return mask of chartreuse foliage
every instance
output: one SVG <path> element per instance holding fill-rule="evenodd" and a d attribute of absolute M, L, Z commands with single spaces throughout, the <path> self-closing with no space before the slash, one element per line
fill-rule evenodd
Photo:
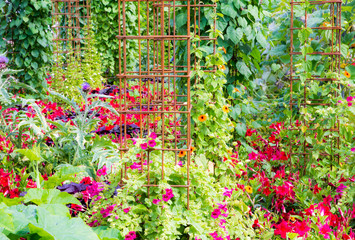
<path fill-rule="evenodd" d="M 74 98 L 78 102 L 82 101 L 82 98 L 79 89 L 84 82 L 88 83 L 93 88 L 101 87 L 104 80 L 101 74 L 101 63 L 99 54 L 95 46 L 95 40 L 93 32 L 87 26 L 82 33 L 86 35 L 87 39 L 85 43 L 82 47 L 83 51 L 82 55 L 80 54 L 73 54 L 71 43 L 66 46 L 67 53 L 64 55 L 58 55 L 56 64 L 52 68 L 54 74 L 53 79 L 50 87 L 57 92 L 69 98 Z M 59 48 L 57 51 L 61 51 Z M 60 97 L 58 100 L 61 101 Z"/>
<path fill-rule="evenodd" d="M 261 217 L 262 212 L 259 208 L 250 216 L 248 206 L 244 203 L 248 200 L 241 190 L 235 190 L 230 198 L 224 195 L 224 187 L 233 188 L 235 184 L 233 179 L 230 175 L 226 174 L 218 180 L 207 171 L 207 160 L 199 157 L 194 157 L 194 164 L 190 165 L 191 186 L 190 193 L 190 209 L 187 211 L 187 188 L 172 188 L 173 197 L 165 202 L 162 193 L 172 185 L 181 185 L 186 184 L 187 169 L 185 165 L 181 167 L 175 165 L 175 158 L 172 152 L 164 154 L 164 180 L 162 180 L 161 161 L 161 152 L 153 149 L 150 153 L 150 182 L 159 185 L 150 189 L 148 198 L 148 191 L 146 186 L 147 176 L 136 169 L 128 169 L 124 187 L 117 190 L 117 196 L 112 197 L 112 190 L 108 189 L 99 195 L 101 196 L 83 216 L 89 224 L 95 220 L 101 225 L 120 230 L 124 236 L 131 231 L 135 231 L 140 239 L 154 240 L 181 239 L 209 239 L 210 233 L 217 232 L 222 236 L 230 235 L 231 239 L 238 237 L 244 237 L 244 239 L 256 239 L 257 234 L 251 226 L 256 218 Z M 219 220 L 211 217 L 211 212 L 216 208 L 218 203 L 225 204 L 228 209 L 226 220 L 226 231 L 218 227 Z M 136 145 L 130 147 L 129 151 L 123 157 L 122 164 L 130 165 L 137 161 L 135 156 L 143 153 L 140 145 L 145 139 L 137 139 Z M 113 205 L 115 206 L 111 215 L 103 218 L 99 211 Z M 109 180 L 113 185 L 121 180 L 118 173 L 109 175 Z M 153 199 L 160 200 L 158 204 L 153 203 Z M 157 147 L 161 146 L 161 142 L 157 140 Z"/>
<path fill-rule="evenodd" d="M 70 217 L 69 209 L 64 205 L 70 203 L 81 204 L 76 198 L 65 192 L 61 192 L 56 189 L 47 190 L 41 189 L 30 189 L 24 198 L 25 203 L 33 202 L 37 205 L 18 205 L 14 202 L 7 201 L 8 205 L 3 202 L 0 205 L 0 239 L 17 239 L 23 237 L 27 238 L 29 237 L 33 238 L 50 239 L 66 240 L 70 239 L 74 240 L 85 239 L 93 240 L 108 239 L 123 239 L 117 230 L 108 230 L 101 228 L 92 229 L 84 223 L 82 219 Z"/>
<path fill-rule="evenodd" d="M 6 49 L 11 52 L 10 59 L 14 69 L 22 69 L 16 75 L 21 81 L 39 89 L 45 86 L 46 71 L 48 71 L 52 60 L 52 33 L 50 28 L 51 24 L 51 0 L 45 0 L 40 1 L 34 0 L 13 0 L 11 1 L 0 1 L 0 29 L 0 49 Z"/>

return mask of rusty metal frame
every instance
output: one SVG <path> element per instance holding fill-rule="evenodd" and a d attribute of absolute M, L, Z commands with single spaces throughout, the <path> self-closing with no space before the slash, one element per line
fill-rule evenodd
<path fill-rule="evenodd" d="M 324 103 L 325 99 L 309 99 L 307 95 L 307 84 L 311 81 L 318 81 L 323 83 L 321 84 L 331 84 L 336 83 L 338 90 L 341 86 L 337 78 L 328 78 L 317 76 L 313 76 L 306 80 L 306 84 L 303 88 L 303 99 L 294 99 L 293 96 L 294 91 L 293 86 L 295 82 L 300 81 L 300 76 L 297 75 L 294 66 L 294 59 L 296 55 L 302 55 L 301 52 L 296 52 L 295 49 L 294 32 L 301 29 L 294 27 L 295 14 L 294 7 L 305 3 L 304 1 L 290 0 L 291 14 L 290 37 L 291 46 L 290 49 L 290 99 L 289 106 L 292 114 L 295 104 L 304 107 L 302 108 L 320 107 L 327 107 L 333 105 L 330 103 Z M 309 5 L 324 5 L 321 7 L 329 7 L 331 23 L 328 23 L 332 26 L 326 26 L 310 27 L 314 30 L 325 31 L 331 31 L 331 40 L 329 44 L 331 48 L 331 52 L 316 52 L 310 53 L 305 56 L 304 60 L 307 61 L 307 56 L 312 55 L 316 55 L 327 56 L 331 58 L 331 71 L 336 72 L 340 74 L 341 54 L 341 10 L 342 0 L 328 0 L 324 1 L 309 1 Z M 304 175 L 306 169 L 307 163 L 313 147 L 308 143 L 306 141 L 295 144 L 295 139 L 290 138 L 289 141 L 290 157 L 295 156 L 299 158 L 303 158 L 304 167 L 303 172 Z M 311 122 L 305 119 L 296 125 L 291 115 L 289 130 L 298 132 L 297 136 L 311 136 L 317 129 L 317 127 L 311 127 Z M 329 157 L 331 164 L 335 159 L 339 164 L 339 154 L 334 152 L 335 149 L 339 149 L 340 140 L 339 136 L 332 138 L 335 140 L 332 140 L 327 137 L 326 143 L 330 146 L 332 154 L 324 152 L 320 153 L 320 159 Z M 339 122 L 336 116 L 334 127 L 318 126 L 325 131 L 336 132 L 339 134 Z M 304 17 L 304 26 L 307 27 L 308 16 L 310 13 L 305 10 Z M 331 93 L 333 97 L 338 97 L 337 91 L 333 88 L 334 91 Z M 294 149 L 301 146 L 302 151 L 296 150 Z M 304 125 L 306 130 L 305 132 L 301 130 Z M 292 164 L 292 159 L 290 159 L 290 164 Z"/>
<path fill-rule="evenodd" d="M 187 208 L 189 208 L 189 196 L 191 184 L 190 177 L 191 151 L 192 144 L 191 137 L 191 113 L 192 109 L 191 94 L 191 73 L 196 66 L 196 62 L 191 55 L 192 38 L 197 35 L 201 36 L 199 41 L 214 41 L 214 52 L 216 52 L 216 39 L 211 39 L 207 36 L 200 35 L 201 8 L 216 8 L 216 4 L 204 4 L 195 0 L 180 1 L 174 0 L 118 0 L 119 35 L 116 37 L 119 41 L 119 58 L 117 79 L 119 87 L 126 93 L 130 81 L 135 78 L 138 82 L 140 94 L 143 88 L 147 89 L 146 103 L 142 103 L 142 96 L 137 104 L 131 104 L 125 96 L 119 100 L 120 109 L 118 111 L 122 116 L 119 125 L 123 126 L 126 137 L 127 129 L 126 116 L 130 114 L 138 114 L 141 123 L 139 137 L 143 138 L 153 130 L 162 139 L 162 147 L 153 149 L 160 151 L 162 167 L 161 171 L 162 181 L 165 176 L 164 168 L 165 158 L 165 152 L 175 152 L 175 165 L 178 165 L 178 152 L 186 152 L 186 162 L 185 167 L 187 168 L 186 185 L 171 185 L 171 187 L 187 188 Z M 137 21 L 138 35 L 130 36 L 126 34 L 126 6 L 128 2 L 135 2 L 137 9 Z M 130 41 L 138 41 L 138 69 L 130 70 L 127 66 L 127 46 Z M 176 10 L 185 8 L 187 13 L 187 31 L 183 34 L 178 36 L 176 26 Z M 146 155 L 148 159 L 146 168 L 143 164 L 144 160 L 141 155 L 141 172 L 146 174 L 147 182 L 144 186 L 148 188 L 148 196 L 151 187 L 159 187 L 156 183 L 151 183 L 149 158 L 152 149 L 148 149 Z M 176 49 L 179 42 L 186 45 L 187 58 L 183 65 L 179 66 L 176 62 Z M 177 79 L 183 79 L 186 85 L 186 93 L 178 93 Z M 126 138 L 120 138 L 119 143 L 122 156 L 128 149 Z M 172 121 L 173 134 L 168 134 L 165 130 L 166 126 L 165 120 L 168 116 Z M 154 119 L 160 118 L 162 122 L 161 132 L 157 132 Z M 127 177 L 127 165 L 121 172 L 122 179 Z M 179 120 L 183 117 L 186 121 L 186 125 L 180 125 Z M 141 18 L 141 11 L 145 12 L 145 19 Z M 216 22 L 210 28 L 216 28 Z M 194 30 L 190 33 L 192 26 Z M 145 51 L 146 55 L 141 54 Z M 181 135 L 176 134 L 180 131 Z M 144 22 L 144 30 L 142 26 Z"/>
<path fill-rule="evenodd" d="M 52 28 L 54 35 L 53 39 L 55 60 L 58 62 L 59 57 L 64 57 L 68 54 L 72 54 L 74 55 L 81 56 L 86 41 L 88 40 L 89 36 L 87 33 L 87 29 L 90 25 L 91 11 L 91 0 L 52 0 L 52 19 L 53 23 Z"/>

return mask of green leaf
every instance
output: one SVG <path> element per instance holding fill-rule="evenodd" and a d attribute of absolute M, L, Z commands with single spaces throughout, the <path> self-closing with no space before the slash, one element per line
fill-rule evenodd
<path fill-rule="evenodd" d="M 241 109 L 239 105 L 234 105 L 236 106 L 232 107 L 230 114 L 233 119 L 236 120 L 237 120 L 237 119 L 241 113 Z"/>
<path fill-rule="evenodd" d="M 234 27 L 230 26 L 227 29 L 227 35 L 231 41 L 235 44 L 237 44 L 242 38 L 244 34 L 242 29 L 240 28 L 235 29 Z"/>
<path fill-rule="evenodd" d="M 244 137 L 246 133 L 247 128 L 246 125 L 247 124 L 242 123 L 238 123 L 236 127 L 236 130 L 238 134 L 242 137 Z"/>
<path fill-rule="evenodd" d="M 264 35 L 263 36 L 262 32 L 259 31 L 256 36 L 256 38 L 260 45 L 264 48 L 266 48 L 268 44 L 266 39 Z"/>
<path fill-rule="evenodd" d="M 71 218 L 51 214 L 46 210 L 38 206 L 37 211 L 37 222 L 33 222 L 29 224 L 29 229 L 32 234 L 35 233 L 42 237 L 42 239 L 68 240 L 83 240 L 81 239 L 90 240 L 99 240 L 98 236 L 94 232 L 89 226 L 85 224 L 81 218 Z"/>
<path fill-rule="evenodd" d="M 80 205 L 81 203 L 73 196 L 68 193 L 64 192 L 60 192 L 59 190 L 55 189 L 48 189 L 50 190 L 37 188 L 35 189 L 30 189 L 26 195 L 25 194 L 24 201 L 25 203 L 32 202 L 38 205 L 45 204 L 67 204 L 72 203 Z"/>
<path fill-rule="evenodd" d="M 243 61 L 238 61 L 236 64 L 236 66 L 239 72 L 247 78 L 249 78 L 251 75 L 252 74 L 250 70 L 247 66 Z"/>
<path fill-rule="evenodd" d="M 233 5 L 231 5 L 227 3 L 222 3 L 221 6 L 221 11 L 224 15 L 229 16 L 234 19 L 237 15 L 238 14 Z"/>
<path fill-rule="evenodd" d="M 40 148 L 38 145 L 34 145 L 32 149 L 18 149 L 14 151 L 19 153 L 25 156 L 31 161 L 35 161 L 37 162 L 41 160 L 41 153 Z"/>
<path fill-rule="evenodd" d="M 123 239 L 122 235 L 121 235 L 119 230 L 118 229 L 110 228 L 106 227 L 108 226 L 100 226 L 98 227 L 92 228 L 95 233 L 101 238 L 99 239 L 106 240 L 114 240 L 119 239 L 119 240 Z"/>
<path fill-rule="evenodd" d="M 258 7 L 254 5 L 248 5 L 248 10 L 249 12 L 254 18 L 256 21 L 258 18 Z"/>

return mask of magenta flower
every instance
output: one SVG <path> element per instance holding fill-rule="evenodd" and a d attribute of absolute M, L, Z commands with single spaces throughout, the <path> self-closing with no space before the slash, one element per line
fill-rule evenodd
<path fill-rule="evenodd" d="M 351 102 L 348 102 L 348 105 L 349 107 L 353 105 Z"/>
<path fill-rule="evenodd" d="M 328 224 L 323 224 L 325 225 L 318 225 L 320 231 L 319 233 L 323 235 L 325 239 L 329 239 L 330 237 L 329 238 L 329 233 L 333 231 L 332 230 L 329 226 Z"/>
<path fill-rule="evenodd" d="M 146 150 L 148 146 L 148 144 L 146 143 L 142 143 L 144 144 L 140 144 L 142 150 Z"/>
<path fill-rule="evenodd" d="M 102 214 L 103 218 L 105 218 L 113 214 L 110 213 L 115 209 L 113 208 L 117 205 L 114 204 L 114 205 L 109 206 L 105 209 L 103 209 L 99 212 Z"/>
<path fill-rule="evenodd" d="M 351 148 L 351 151 L 354 152 L 355 152 L 355 148 Z"/>
<path fill-rule="evenodd" d="M 353 101 L 353 97 L 352 96 L 348 96 L 350 97 L 347 97 L 347 101 L 349 102 Z"/>
<path fill-rule="evenodd" d="M 153 199 L 152 203 L 156 205 L 160 203 L 159 202 L 162 200 L 157 199 Z"/>
<path fill-rule="evenodd" d="M 340 100 L 338 100 L 338 103 L 342 103 L 342 101 Z"/>
<path fill-rule="evenodd" d="M 233 189 L 229 190 L 228 188 L 225 188 L 225 190 L 223 194 L 225 196 L 229 197 L 230 198 L 233 192 Z"/>
<path fill-rule="evenodd" d="M 248 156 L 250 160 L 257 160 L 258 154 L 254 152 L 251 152 Z"/>
<path fill-rule="evenodd" d="M 135 232 L 134 231 L 130 231 L 125 237 L 125 240 L 133 240 L 137 238 L 135 237 L 137 237 Z"/>
<path fill-rule="evenodd" d="M 156 133 L 152 132 L 149 137 L 153 138 L 151 139 L 156 139 L 157 137 Z"/>
<path fill-rule="evenodd" d="M 136 145 L 137 142 L 136 141 L 133 137 L 131 140 L 132 140 L 133 145 Z"/>
<path fill-rule="evenodd" d="M 154 146 L 155 148 L 156 144 L 155 140 L 149 140 L 148 143 L 149 147 L 153 148 Z"/>
<path fill-rule="evenodd" d="M 217 219 L 221 214 L 221 213 L 220 209 L 214 209 L 212 213 L 211 212 L 211 217 L 215 219 Z"/>
<path fill-rule="evenodd" d="M 348 187 L 346 185 L 342 184 L 340 184 L 336 190 L 337 193 L 343 193 L 343 191 Z"/>
<path fill-rule="evenodd" d="M 107 171 L 106 166 L 105 164 L 102 168 L 97 171 L 97 175 L 98 177 L 102 176 L 106 176 L 107 175 Z"/>
<path fill-rule="evenodd" d="M 180 167 L 184 167 L 182 166 L 184 165 L 182 161 L 179 161 L 178 164 Z"/>
<path fill-rule="evenodd" d="M 172 191 L 172 189 L 165 189 L 166 193 L 167 194 L 163 194 L 162 197 L 163 201 L 167 202 L 168 201 L 173 197 L 174 197 L 174 195 Z"/>
<path fill-rule="evenodd" d="M 123 208 L 124 213 L 128 213 L 129 212 L 131 208 L 129 207 L 124 209 Z"/>

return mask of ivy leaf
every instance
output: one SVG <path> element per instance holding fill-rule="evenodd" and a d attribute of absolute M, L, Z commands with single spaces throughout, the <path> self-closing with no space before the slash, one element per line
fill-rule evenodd
<path fill-rule="evenodd" d="M 247 20 L 246 22 L 245 18 L 242 17 L 238 17 L 238 21 L 239 25 L 243 28 L 246 28 L 247 26 Z"/>
<path fill-rule="evenodd" d="M 236 44 L 240 41 L 243 36 L 244 33 L 243 32 L 241 28 L 239 28 L 235 29 L 234 27 L 230 26 L 229 26 L 227 30 L 227 35 L 231 41 L 235 44 Z"/>
<path fill-rule="evenodd" d="M 237 133 L 242 137 L 244 137 L 246 133 L 247 127 L 246 129 L 246 124 L 242 123 L 238 123 L 240 124 L 237 124 L 236 129 Z"/>
<path fill-rule="evenodd" d="M 235 10 L 233 5 L 228 4 L 224 3 L 222 3 L 221 8 L 221 12 L 225 15 L 229 16 L 234 19 L 237 15 L 237 11 Z"/>
<path fill-rule="evenodd" d="M 263 48 L 266 48 L 268 44 L 266 39 L 264 35 L 259 31 L 256 36 L 257 41 L 258 41 Z"/>
<path fill-rule="evenodd" d="M 248 5 L 248 10 L 249 12 L 254 18 L 256 21 L 258 18 L 258 7 L 254 5 Z"/>
<path fill-rule="evenodd" d="M 238 61 L 236 64 L 236 66 L 239 72 L 247 78 L 249 78 L 251 75 L 252 74 L 250 70 L 247 66 L 243 61 Z"/>
<path fill-rule="evenodd" d="M 237 120 L 238 117 L 241 113 L 241 109 L 239 105 L 235 105 L 231 110 L 232 110 L 230 113 L 231 117 L 235 120 Z"/>

